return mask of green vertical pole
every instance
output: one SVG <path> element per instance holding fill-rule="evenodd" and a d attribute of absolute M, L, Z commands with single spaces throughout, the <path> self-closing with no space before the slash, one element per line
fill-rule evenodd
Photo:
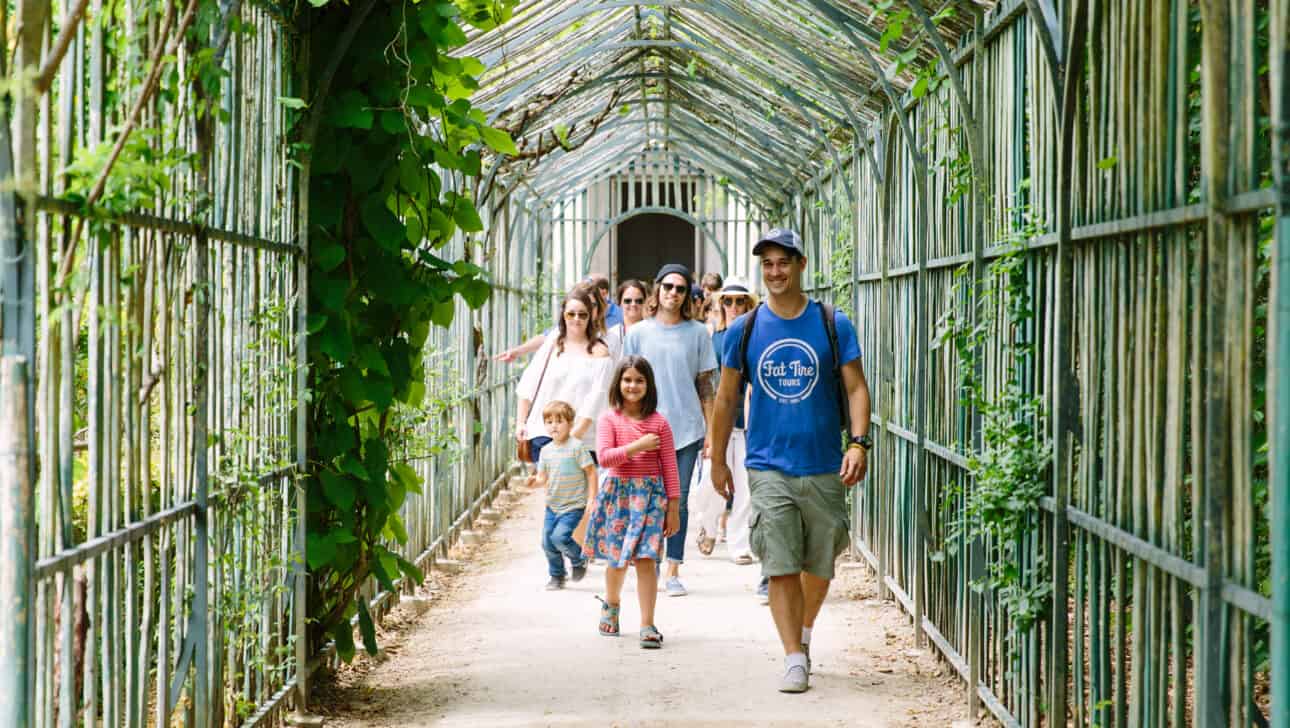
<path fill-rule="evenodd" d="M 8 355 L 0 359 L 0 391 L 6 394 L 0 401 L 0 492 L 0 561 L 0 608 L 7 616 L 4 629 L 0 634 L 0 726 L 25 726 L 29 724 L 27 679 L 29 666 L 30 570 L 32 562 L 32 525 L 34 521 L 34 495 L 30 453 L 27 365 L 24 357 Z"/>
<path fill-rule="evenodd" d="M 1272 691 L 1270 725 L 1290 725 L 1290 530 L 1285 527 L 1290 514 L 1290 45 L 1284 32 L 1273 32 L 1271 53 L 1273 101 L 1273 170 L 1279 195 L 1274 244 L 1269 354 L 1271 425 L 1269 448 L 1271 464 L 1271 520 L 1273 592 L 1271 686 Z M 1271 5 L 1271 27 L 1285 29 L 1290 23 L 1290 0 L 1274 0 Z"/>
<path fill-rule="evenodd" d="M 1231 369 L 1225 344 L 1230 322 L 1226 320 L 1228 293 L 1228 223 L 1224 208 L 1229 191 L 1230 131 L 1231 116 L 1228 96 L 1231 46 L 1231 9 L 1225 0 L 1205 0 L 1201 5 L 1202 37 L 1202 179 L 1208 219 L 1200 273 L 1203 299 L 1201 317 L 1202 356 L 1210 368 L 1202 389 L 1204 451 L 1200 455 L 1202 481 L 1200 559 L 1205 576 L 1197 603 L 1196 674 L 1196 725 L 1215 728 L 1226 725 L 1227 657 L 1222 649 L 1226 632 L 1221 590 L 1224 573 L 1224 528 L 1231 487 L 1230 418 Z"/>

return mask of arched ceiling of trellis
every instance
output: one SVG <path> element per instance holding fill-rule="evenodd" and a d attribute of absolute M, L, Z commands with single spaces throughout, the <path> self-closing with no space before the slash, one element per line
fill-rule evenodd
<path fill-rule="evenodd" d="M 646 149 L 667 149 L 723 177 L 770 209 L 780 206 L 804 183 L 816 176 L 861 131 L 870 129 L 890 105 L 889 94 L 903 95 L 915 81 L 912 68 L 938 61 L 936 39 L 952 50 L 979 14 L 995 6 L 994 0 L 792 0 L 710 0 L 643 3 L 614 0 L 524 0 L 517 6 L 512 20 L 498 29 L 474 36 L 462 51 L 489 66 L 472 101 L 488 113 L 493 124 L 510 130 L 521 150 L 519 157 L 499 162 L 492 171 L 498 183 L 549 197 L 605 172 Z M 905 17 L 902 38 L 881 48 L 890 15 L 874 8 L 880 4 Z"/>

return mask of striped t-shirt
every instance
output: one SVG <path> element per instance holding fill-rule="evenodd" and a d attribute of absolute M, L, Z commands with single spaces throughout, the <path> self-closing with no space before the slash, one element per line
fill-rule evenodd
<path fill-rule="evenodd" d="M 588 492 L 587 480 L 584 468 L 593 464 L 589 451 L 577 438 L 570 437 L 562 444 L 558 444 L 553 441 L 542 447 L 538 467 L 539 471 L 545 474 L 547 481 L 546 506 L 555 513 L 565 513 L 586 507 Z"/>
<path fill-rule="evenodd" d="M 668 499 L 680 498 L 680 486 L 674 438 L 668 421 L 657 411 L 643 419 L 637 420 L 629 417 L 617 410 L 609 410 L 602 415 L 598 427 L 597 453 L 600 467 L 610 469 L 609 476 L 627 479 L 634 478 L 657 477 L 662 479 Z M 659 436 L 659 449 L 628 456 L 626 447 L 647 433 Z"/>

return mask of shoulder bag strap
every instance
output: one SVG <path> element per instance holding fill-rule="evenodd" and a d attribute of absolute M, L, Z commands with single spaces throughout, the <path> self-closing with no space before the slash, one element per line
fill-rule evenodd
<path fill-rule="evenodd" d="M 555 347 L 554 342 L 548 351 L 548 355 L 545 360 L 539 379 L 538 383 L 535 389 L 532 402 L 536 405 L 542 384 L 544 380 L 547 369 L 549 366 Z"/>

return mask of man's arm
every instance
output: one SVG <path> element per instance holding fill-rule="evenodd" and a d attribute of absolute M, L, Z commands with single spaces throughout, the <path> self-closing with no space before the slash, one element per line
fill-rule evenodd
<path fill-rule="evenodd" d="M 727 463 L 727 450 L 734 423 L 734 414 L 743 395 L 742 375 L 739 370 L 723 366 L 717 392 L 705 407 L 710 407 L 709 430 L 708 439 L 711 457 L 711 477 L 715 490 L 724 497 L 729 497 L 732 485 L 732 478 Z"/>
<path fill-rule="evenodd" d="M 841 367 L 844 387 L 847 395 L 851 424 L 850 436 L 857 437 L 868 434 L 871 423 L 871 403 L 870 394 L 861 359 L 857 359 Z M 845 454 L 841 475 L 845 484 L 851 485 L 864 478 L 867 471 L 867 450 L 863 447 L 849 446 Z"/>
<path fill-rule="evenodd" d="M 713 403 L 717 387 L 718 370 L 714 369 L 700 373 L 696 379 L 696 389 L 700 400 L 704 418 L 706 431 L 712 421 L 713 411 Z M 703 457 L 710 457 L 708 443 L 705 442 Z"/>

